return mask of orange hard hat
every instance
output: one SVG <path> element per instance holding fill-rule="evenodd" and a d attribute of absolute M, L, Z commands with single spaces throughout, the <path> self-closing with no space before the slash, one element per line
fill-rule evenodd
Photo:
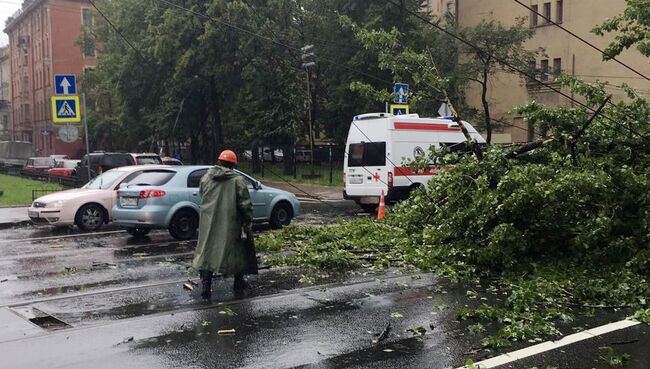
<path fill-rule="evenodd" d="M 222 151 L 218 158 L 218 160 L 228 162 L 235 164 L 237 164 L 237 157 L 235 153 L 231 150 L 226 150 Z"/>

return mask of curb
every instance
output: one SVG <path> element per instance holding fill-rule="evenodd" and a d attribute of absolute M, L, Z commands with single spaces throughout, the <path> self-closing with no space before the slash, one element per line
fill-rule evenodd
<path fill-rule="evenodd" d="M 31 224 L 31 221 L 29 220 L 18 220 L 20 221 L 12 222 L 0 223 L 0 229 L 6 229 L 14 227 L 27 225 Z"/>

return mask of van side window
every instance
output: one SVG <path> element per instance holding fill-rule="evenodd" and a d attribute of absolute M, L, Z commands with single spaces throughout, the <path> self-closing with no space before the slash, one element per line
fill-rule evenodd
<path fill-rule="evenodd" d="M 386 142 L 372 142 L 370 143 L 364 143 L 350 144 L 348 154 L 348 167 L 371 166 L 386 166 Z"/>

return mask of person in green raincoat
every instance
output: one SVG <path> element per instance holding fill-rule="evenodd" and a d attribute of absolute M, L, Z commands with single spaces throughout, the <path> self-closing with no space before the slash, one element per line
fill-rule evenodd
<path fill-rule="evenodd" d="M 237 157 L 233 151 L 225 150 L 220 154 L 218 164 L 210 169 L 202 178 L 200 184 L 200 192 L 202 199 L 199 224 L 199 235 L 192 266 L 200 272 L 202 287 L 202 297 L 207 299 L 211 298 L 211 283 L 213 274 L 234 275 L 234 290 L 243 290 L 246 286 L 243 275 L 248 274 L 257 274 L 257 262 L 251 236 L 252 214 L 252 204 L 249 192 L 245 180 L 233 170 L 237 163 Z"/>

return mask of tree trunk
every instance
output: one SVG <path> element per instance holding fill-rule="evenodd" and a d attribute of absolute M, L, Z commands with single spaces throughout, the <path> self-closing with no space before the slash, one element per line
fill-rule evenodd
<path fill-rule="evenodd" d="M 284 165 L 283 166 L 283 174 L 285 175 L 292 176 L 293 174 L 294 156 L 294 152 L 291 146 L 287 145 L 283 145 L 282 148 Z"/>
<path fill-rule="evenodd" d="M 487 97 L 488 79 L 489 75 L 487 70 L 483 70 L 482 90 L 482 94 L 481 96 L 484 113 L 485 124 L 486 132 L 486 141 L 489 145 L 491 143 L 492 135 L 492 129 L 489 105 Z"/>
<path fill-rule="evenodd" d="M 256 142 L 252 144 L 251 150 L 252 168 L 252 172 L 256 174 L 261 172 L 261 164 L 259 154 L 259 146 Z"/>

